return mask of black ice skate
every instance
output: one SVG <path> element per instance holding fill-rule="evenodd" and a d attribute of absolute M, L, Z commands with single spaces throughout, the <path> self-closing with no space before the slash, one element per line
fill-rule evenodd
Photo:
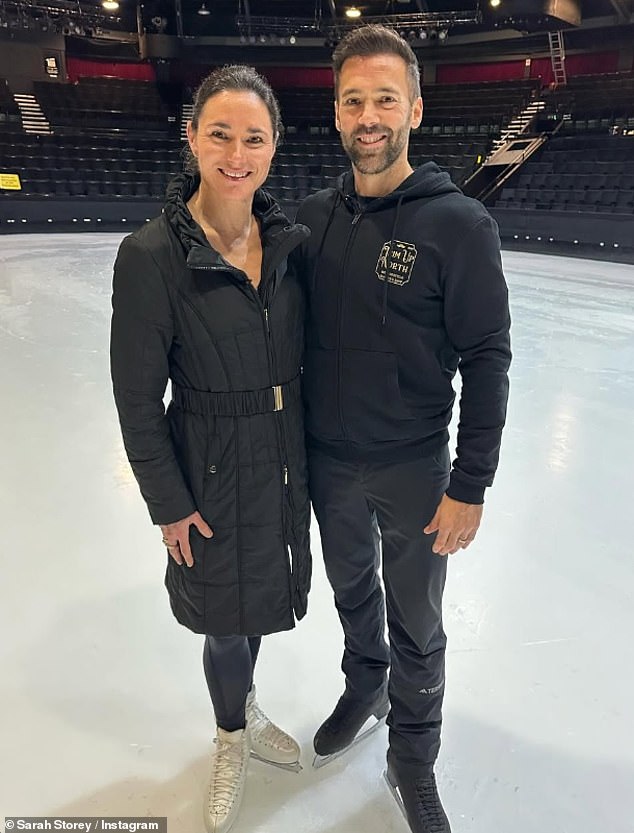
<path fill-rule="evenodd" d="M 375 700 L 368 703 L 352 698 L 346 693 L 340 698 L 333 712 L 319 728 L 314 738 L 315 757 L 313 763 L 314 768 L 318 768 L 332 761 L 375 731 L 384 723 L 390 707 L 387 693 L 383 687 Z M 374 720 L 368 727 L 364 728 L 369 719 Z"/>
<path fill-rule="evenodd" d="M 419 765 L 397 763 L 388 755 L 388 767 L 384 774 L 388 786 L 407 821 L 412 833 L 451 833 L 451 829 L 437 790 L 434 774 L 430 767 L 423 768 Z"/>

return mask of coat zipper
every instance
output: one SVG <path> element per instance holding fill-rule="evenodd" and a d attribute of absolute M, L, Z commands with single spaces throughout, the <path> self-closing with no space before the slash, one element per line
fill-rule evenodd
<path fill-rule="evenodd" d="M 274 414 L 279 446 L 282 458 L 281 481 L 281 525 L 285 564 L 287 569 L 288 586 L 291 615 L 293 614 L 292 566 L 286 530 L 286 507 L 290 507 L 288 483 L 288 469 L 286 457 L 286 444 L 281 414 Z M 273 382 L 276 378 L 273 372 L 276 368 L 276 360 L 273 342 L 271 337 L 268 308 L 264 306 L 258 293 L 254 286 L 250 284 L 263 317 L 267 346 L 267 357 L 270 378 Z"/>
<path fill-rule="evenodd" d="M 283 542 L 287 572 L 289 597 L 291 614 L 293 614 L 292 564 L 291 561 L 285 523 L 285 509 L 289 495 L 288 484 L 288 468 L 286 458 L 286 444 L 280 416 L 276 420 L 276 426 L 282 459 L 281 480 L 281 521 Z M 271 382 L 276 378 L 273 372 L 275 368 L 275 358 L 269 323 L 269 309 L 263 305 L 260 295 L 243 271 L 235 267 L 215 264 L 201 265 L 190 266 L 190 268 L 214 271 L 232 272 L 241 276 L 255 298 L 263 323 L 267 344 L 267 361 Z M 238 556 L 238 581 L 241 577 L 241 564 Z M 235 480 L 239 489 L 239 465 Z M 237 521 L 239 530 L 239 499 L 237 505 Z M 240 604 L 240 623 L 242 627 L 242 608 Z M 240 553 L 239 539 L 237 549 Z"/>
<path fill-rule="evenodd" d="M 342 263 L 340 286 L 338 316 L 339 316 L 338 327 L 338 333 L 337 356 L 338 360 L 337 369 L 337 408 L 341 431 L 344 440 L 348 440 L 344 422 L 342 396 L 342 377 L 343 355 L 342 344 L 343 338 L 345 277 L 347 264 L 352 242 L 356 233 L 362 213 L 358 212 L 354 214 L 351 223 L 351 228 L 344 252 Z"/>

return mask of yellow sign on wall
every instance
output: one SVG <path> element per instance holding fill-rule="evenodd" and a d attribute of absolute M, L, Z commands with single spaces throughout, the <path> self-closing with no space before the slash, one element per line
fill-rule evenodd
<path fill-rule="evenodd" d="M 0 172 L 0 189 L 11 190 L 22 190 L 20 178 L 18 174 Z"/>

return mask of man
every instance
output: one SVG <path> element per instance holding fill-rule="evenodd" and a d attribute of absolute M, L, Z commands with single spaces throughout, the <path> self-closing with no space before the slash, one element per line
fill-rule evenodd
<path fill-rule="evenodd" d="M 505 417 L 510 357 L 507 291 L 501 265 L 497 227 L 480 202 L 465 197 L 434 162 L 413 170 L 408 161 L 409 132 L 420 125 L 423 109 L 417 60 L 410 47 L 395 33 L 381 26 L 364 26 L 345 36 L 334 53 L 336 125 L 353 168 L 337 186 L 307 198 L 296 218 L 313 232 L 303 251 L 310 304 L 304 372 L 311 495 L 320 530 L 326 568 L 345 635 L 343 666 L 346 688 L 335 710 L 314 736 L 317 755 L 333 755 L 350 745 L 368 718 L 389 716 L 388 782 L 401 801 L 413 833 L 446 833 L 451 830 L 436 789 L 433 768 L 439 749 L 444 677 L 445 636 L 442 623 L 442 598 L 448 555 L 471 546 L 480 524 L 484 492 L 493 480 Z M 451 380 L 459 368 L 462 379 L 457 455 L 450 466 L 447 430 L 454 400 Z M 387 605 L 379 581 L 380 552 Z M 389 648 L 383 639 L 387 612 Z"/>

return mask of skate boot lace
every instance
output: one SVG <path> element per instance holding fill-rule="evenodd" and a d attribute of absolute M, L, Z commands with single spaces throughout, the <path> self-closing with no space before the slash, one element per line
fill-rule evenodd
<path fill-rule="evenodd" d="M 217 738 L 216 742 L 217 746 L 215 756 L 215 761 L 210 786 L 210 798 L 211 811 L 216 814 L 226 814 L 231 809 L 236 797 L 236 785 L 240 780 L 244 763 L 242 752 L 242 743 L 227 743 Z"/>
<path fill-rule="evenodd" d="M 417 779 L 415 784 L 417 809 L 419 816 L 423 821 L 427 833 L 449 833 L 449 828 L 447 819 L 438 794 L 434 774 L 427 777 Z"/>
<path fill-rule="evenodd" d="M 272 722 L 259 706 L 254 698 L 247 706 L 247 721 L 250 734 L 253 737 L 257 737 L 258 741 L 270 747 L 278 749 L 289 750 L 293 749 L 294 745 L 291 738 L 282 730 Z"/>

